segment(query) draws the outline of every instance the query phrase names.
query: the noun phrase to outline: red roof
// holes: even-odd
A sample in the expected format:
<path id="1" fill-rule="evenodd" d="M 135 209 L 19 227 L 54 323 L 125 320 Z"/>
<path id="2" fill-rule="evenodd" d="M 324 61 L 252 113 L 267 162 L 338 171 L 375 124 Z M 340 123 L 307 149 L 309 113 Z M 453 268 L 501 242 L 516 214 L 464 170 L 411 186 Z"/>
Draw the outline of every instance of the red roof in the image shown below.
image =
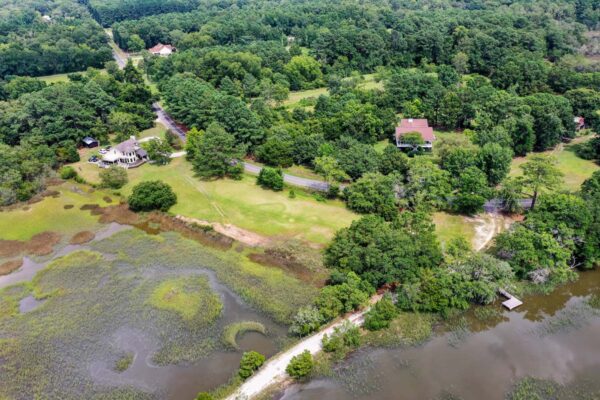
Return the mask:
<path id="1" fill-rule="evenodd" d="M 172 51 L 174 50 L 173 46 L 171 45 L 166 45 L 159 43 L 153 47 L 149 49 L 149 52 L 154 53 L 158 53 L 164 48 L 166 48 Z"/>
<path id="2" fill-rule="evenodd" d="M 420 133 L 424 141 L 433 142 L 436 138 L 431 127 L 429 127 L 427 119 L 402 119 L 400 125 L 396 127 L 396 138 L 398 139 L 402 136 L 408 133 L 412 132 L 416 132 Z"/>

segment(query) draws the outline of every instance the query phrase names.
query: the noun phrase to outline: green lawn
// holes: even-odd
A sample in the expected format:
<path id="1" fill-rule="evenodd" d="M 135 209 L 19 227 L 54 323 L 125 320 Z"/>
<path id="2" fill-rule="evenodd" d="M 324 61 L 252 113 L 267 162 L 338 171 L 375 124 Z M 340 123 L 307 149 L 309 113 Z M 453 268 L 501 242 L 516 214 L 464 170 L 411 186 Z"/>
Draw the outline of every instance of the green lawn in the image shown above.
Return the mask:
<path id="1" fill-rule="evenodd" d="M 319 243 L 327 243 L 337 230 L 350 224 L 357 216 L 346 209 L 341 201 L 318 202 L 309 194 L 295 188 L 296 199 L 290 199 L 288 190 L 277 192 L 262 189 L 255 184 L 256 177 L 245 175 L 241 181 L 226 180 L 202 181 L 195 177 L 189 163 L 180 157 L 167 166 L 155 166 L 147 164 L 128 171 L 130 183 L 120 191 L 124 195 L 128 195 L 135 184 L 147 180 L 161 180 L 171 185 L 178 196 L 178 203 L 169 211 L 173 213 L 212 222 L 229 223 L 263 235 L 272 236 L 295 237 Z M 97 182 L 99 169 L 94 166 L 89 167 L 79 162 L 76 169 L 90 182 Z"/>
<path id="2" fill-rule="evenodd" d="M 155 136 L 164 139 L 166 130 L 167 130 L 165 126 L 163 124 L 159 123 L 155 123 L 155 126 L 146 130 L 142 131 L 136 136 L 138 139 Z"/>
<path id="3" fill-rule="evenodd" d="M 592 136 L 576 138 L 571 144 L 564 145 L 560 145 L 554 150 L 544 152 L 544 154 L 552 155 L 556 157 L 558 161 L 558 167 L 564 175 L 564 188 L 573 191 L 579 190 L 581 184 L 595 172 L 600 169 L 600 166 L 593 161 L 585 160 L 577 156 L 573 149 L 573 144 L 584 142 L 590 139 Z M 526 162 L 535 153 L 531 153 L 527 156 L 514 158 L 512 162 L 510 176 L 518 176 L 522 174 L 522 170 L 518 167 Z"/>
<path id="4" fill-rule="evenodd" d="M 66 73 L 62 73 L 64 74 L 58 74 L 43 76 L 37 78 L 43 81 L 47 83 L 45 84 L 50 84 L 62 82 L 66 82 L 70 79 L 68 79 L 68 74 Z"/>
<path id="5" fill-rule="evenodd" d="M 304 99 L 313 98 L 317 98 L 321 95 L 328 94 L 328 89 L 324 87 L 320 88 L 298 91 L 294 91 L 290 92 L 288 99 L 283 102 L 283 105 L 287 107 L 293 107 L 299 102 Z"/>
<path id="6" fill-rule="evenodd" d="M 59 197 L 46 197 L 42 201 L 13 210 L 0 212 L 0 232 L 2 232 L 2 239 L 13 240 L 28 240 L 36 234 L 47 231 L 54 231 L 65 235 L 69 235 L 86 230 L 92 230 L 98 226 L 98 217 L 91 215 L 89 210 L 80 210 L 80 207 L 86 204 L 97 204 L 103 206 L 109 204 L 104 199 L 108 192 L 98 191 L 89 192 L 89 187 L 71 182 L 67 182 L 59 186 L 49 188 L 60 192 Z M 119 201 L 116 197 L 108 195 L 115 202 Z M 64 206 L 72 206 L 69 210 Z"/>
<path id="7" fill-rule="evenodd" d="M 475 224 L 464 216 L 446 213 L 444 212 L 438 212 L 433 215 L 433 219 L 436 227 L 436 233 L 440 242 L 443 246 L 447 245 L 451 240 L 460 237 L 462 237 L 470 243 L 472 243 L 475 236 Z"/>
<path id="8" fill-rule="evenodd" d="M 69 73 L 64 73 L 60 74 L 56 74 L 44 76 L 40 76 L 36 78 L 42 80 L 48 84 L 51 84 L 63 82 L 67 82 L 69 81 L 68 77 Z M 105 69 L 101 69 L 99 70 L 101 73 L 105 73 L 106 71 Z M 80 73 L 84 73 L 87 71 L 79 71 L 79 74 Z M 78 73 L 78 72 L 72 72 L 74 73 Z"/>

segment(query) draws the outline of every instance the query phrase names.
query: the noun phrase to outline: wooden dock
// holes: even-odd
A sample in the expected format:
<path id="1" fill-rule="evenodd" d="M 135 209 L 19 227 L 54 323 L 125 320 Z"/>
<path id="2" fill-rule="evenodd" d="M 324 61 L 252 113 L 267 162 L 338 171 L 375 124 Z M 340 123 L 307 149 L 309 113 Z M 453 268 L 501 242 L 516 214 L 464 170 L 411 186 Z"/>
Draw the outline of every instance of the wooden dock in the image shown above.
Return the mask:
<path id="1" fill-rule="evenodd" d="M 517 307 L 523 304 L 523 302 L 505 290 L 501 289 L 499 289 L 499 293 L 503 296 L 507 298 L 507 300 L 503 302 L 502 303 L 503 306 L 509 310 L 512 310 Z"/>

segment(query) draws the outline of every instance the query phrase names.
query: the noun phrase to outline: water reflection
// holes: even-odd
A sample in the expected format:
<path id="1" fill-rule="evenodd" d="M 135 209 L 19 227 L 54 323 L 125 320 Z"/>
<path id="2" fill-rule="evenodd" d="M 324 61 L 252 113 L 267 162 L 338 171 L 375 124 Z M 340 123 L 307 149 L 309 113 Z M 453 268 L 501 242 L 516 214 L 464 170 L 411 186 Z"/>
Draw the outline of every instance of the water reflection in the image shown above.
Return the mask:
<path id="1" fill-rule="evenodd" d="M 353 399 L 378 400 L 426 399 L 447 398 L 503 400 L 511 385 L 527 375 L 567 384 L 586 375 L 600 376 L 600 313 L 587 305 L 587 296 L 600 291 L 600 271 L 582 273 L 578 281 L 560 288 L 548 296 L 537 295 L 524 298 L 525 304 L 516 311 L 510 312 L 501 309 L 499 304 L 489 307 L 484 316 L 476 308 L 461 316 L 466 325 L 464 333 L 440 332 L 427 343 L 418 347 L 394 349 L 366 349 L 358 352 L 336 369 L 334 378 L 313 381 L 307 384 L 290 387 L 283 394 L 282 399 L 289 400 Z M 596 379 L 594 384 L 598 386 L 600 382 Z"/>

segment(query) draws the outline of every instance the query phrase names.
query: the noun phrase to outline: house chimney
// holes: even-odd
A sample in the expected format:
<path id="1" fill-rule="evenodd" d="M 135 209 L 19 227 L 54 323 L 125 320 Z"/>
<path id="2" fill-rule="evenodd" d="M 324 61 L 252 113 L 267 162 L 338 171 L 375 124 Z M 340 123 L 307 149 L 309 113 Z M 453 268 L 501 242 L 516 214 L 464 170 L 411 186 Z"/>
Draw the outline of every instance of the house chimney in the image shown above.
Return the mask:
<path id="1" fill-rule="evenodd" d="M 408 121 L 408 122 L 412 124 L 413 122 L 413 118 L 409 118 Z"/>

